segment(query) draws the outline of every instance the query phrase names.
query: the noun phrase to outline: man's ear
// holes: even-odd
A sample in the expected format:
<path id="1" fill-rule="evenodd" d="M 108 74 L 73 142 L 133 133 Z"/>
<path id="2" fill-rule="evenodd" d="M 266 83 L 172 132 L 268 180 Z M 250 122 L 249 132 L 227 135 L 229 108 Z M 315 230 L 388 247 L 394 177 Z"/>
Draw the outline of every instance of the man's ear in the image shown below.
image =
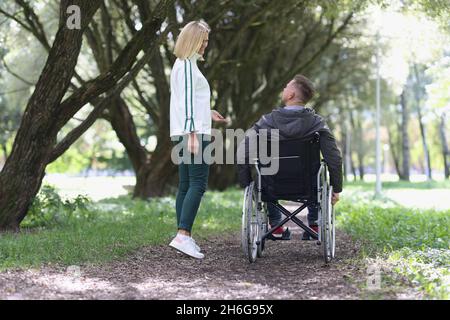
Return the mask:
<path id="1" fill-rule="evenodd" d="M 290 100 L 295 100 L 296 96 L 296 93 L 294 92 L 292 92 L 289 97 Z"/>

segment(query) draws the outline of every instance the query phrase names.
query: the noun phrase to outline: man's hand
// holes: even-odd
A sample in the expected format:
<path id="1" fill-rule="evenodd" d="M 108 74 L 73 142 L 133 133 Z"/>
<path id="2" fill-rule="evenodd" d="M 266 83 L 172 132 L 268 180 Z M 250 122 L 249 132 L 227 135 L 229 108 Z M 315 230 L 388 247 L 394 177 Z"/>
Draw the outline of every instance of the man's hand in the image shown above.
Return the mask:
<path id="1" fill-rule="evenodd" d="M 229 120 L 223 117 L 219 112 L 215 110 L 211 110 L 211 114 L 212 120 L 219 123 L 223 123 L 228 124 L 229 122 Z"/>
<path id="2" fill-rule="evenodd" d="M 339 201 L 339 193 L 335 193 L 333 192 L 331 201 L 333 206 L 334 205 Z"/>
<path id="3" fill-rule="evenodd" d="M 187 149 L 188 147 L 188 152 L 195 154 L 197 154 L 199 150 L 199 142 L 196 134 L 194 133 L 189 133 L 188 138 L 188 142 Z"/>

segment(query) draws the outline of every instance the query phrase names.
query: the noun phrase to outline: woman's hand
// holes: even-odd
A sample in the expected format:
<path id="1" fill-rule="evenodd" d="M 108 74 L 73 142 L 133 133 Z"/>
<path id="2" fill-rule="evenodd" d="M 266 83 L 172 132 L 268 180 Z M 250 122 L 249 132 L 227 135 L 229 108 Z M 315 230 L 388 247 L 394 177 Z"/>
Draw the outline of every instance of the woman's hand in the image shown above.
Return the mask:
<path id="1" fill-rule="evenodd" d="M 188 138 L 188 142 L 187 149 L 188 147 L 188 152 L 195 154 L 197 154 L 199 150 L 199 143 L 197 135 L 194 133 L 189 133 Z"/>
<path id="2" fill-rule="evenodd" d="M 211 110 L 211 114 L 212 120 L 219 123 L 223 123 L 228 124 L 229 122 L 229 120 L 223 117 L 219 112 L 215 110 Z"/>

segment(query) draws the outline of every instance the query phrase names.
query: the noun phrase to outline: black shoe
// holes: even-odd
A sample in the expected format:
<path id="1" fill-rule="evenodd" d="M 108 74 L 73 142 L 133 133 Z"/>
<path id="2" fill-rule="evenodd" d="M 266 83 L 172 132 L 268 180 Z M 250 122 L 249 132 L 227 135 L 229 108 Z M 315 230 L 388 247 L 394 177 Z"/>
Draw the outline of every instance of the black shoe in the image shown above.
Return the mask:
<path id="1" fill-rule="evenodd" d="M 314 240 L 310 235 L 310 234 L 305 231 L 304 232 L 302 238 L 303 241 L 309 241 Z M 318 226 L 309 226 L 310 228 L 316 232 L 318 232 Z"/>
<path id="2" fill-rule="evenodd" d="M 312 240 L 311 236 L 305 231 L 304 233 L 303 231 L 303 235 L 301 239 L 301 240 L 305 241 L 309 241 Z"/>
<path id="3" fill-rule="evenodd" d="M 285 228 L 287 229 L 283 232 L 282 237 L 283 240 L 291 240 L 291 233 L 289 229 L 290 228 Z"/>

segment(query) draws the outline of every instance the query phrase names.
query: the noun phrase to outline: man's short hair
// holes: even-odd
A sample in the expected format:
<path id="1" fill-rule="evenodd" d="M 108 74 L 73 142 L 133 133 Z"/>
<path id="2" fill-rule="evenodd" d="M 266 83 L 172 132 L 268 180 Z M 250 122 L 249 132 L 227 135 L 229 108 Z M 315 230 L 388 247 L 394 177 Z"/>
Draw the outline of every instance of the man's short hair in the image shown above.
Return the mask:
<path id="1" fill-rule="evenodd" d="M 294 77 L 295 84 L 298 91 L 301 94 L 303 102 L 306 104 L 307 103 L 313 98 L 316 92 L 313 84 L 309 79 L 304 76 L 299 74 Z"/>

